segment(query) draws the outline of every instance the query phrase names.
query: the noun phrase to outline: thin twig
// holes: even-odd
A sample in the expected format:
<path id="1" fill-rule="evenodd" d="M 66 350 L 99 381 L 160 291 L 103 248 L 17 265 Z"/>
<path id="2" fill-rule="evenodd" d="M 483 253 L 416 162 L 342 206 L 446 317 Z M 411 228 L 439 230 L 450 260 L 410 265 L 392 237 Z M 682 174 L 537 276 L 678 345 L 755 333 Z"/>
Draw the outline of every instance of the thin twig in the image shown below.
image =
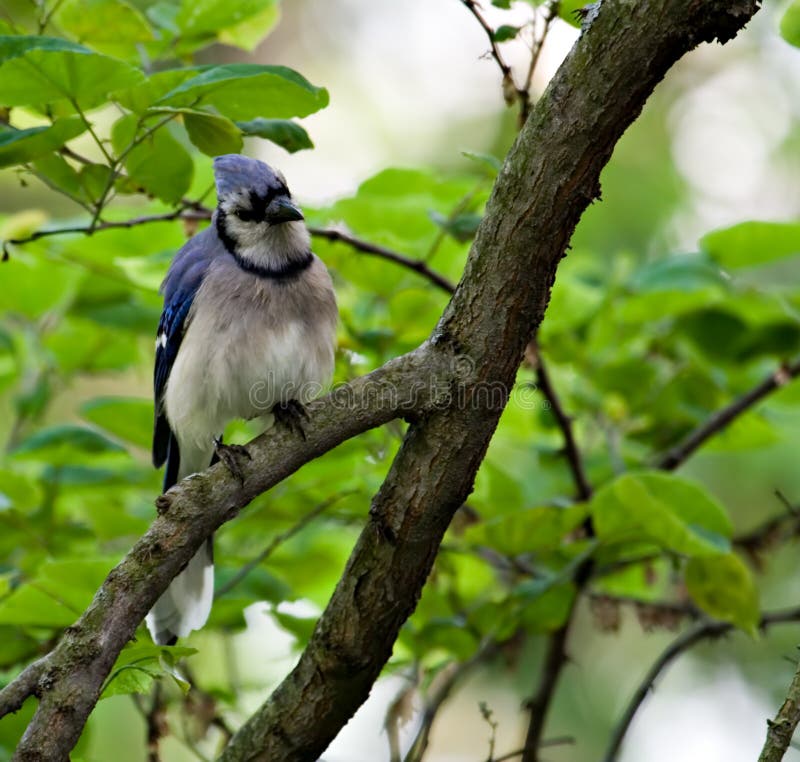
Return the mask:
<path id="1" fill-rule="evenodd" d="M 617 759 L 624 738 L 638 709 L 654 686 L 656 681 L 664 669 L 681 654 L 701 641 L 722 636 L 735 628 L 731 623 L 708 620 L 698 623 L 682 634 L 667 647 L 653 664 L 636 690 L 618 723 L 613 730 L 604 758 L 604 762 L 613 762 Z M 758 625 L 762 631 L 774 625 L 800 621 L 800 607 L 763 614 Z"/>
<path id="2" fill-rule="evenodd" d="M 556 746 L 571 745 L 575 744 L 575 739 L 570 736 L 563 736 L 550 739 L 546 739 L 540 742 L 538 749 L 551 748 Z M 527 749 L 527 747 L 518 749 L 493 758 L 490 762 L 505 762 L 515 757 L 523 755 Z"/>
<path id="3" fill-rule="evenodd" d="M 787 384 L 800 374 L 800 359 L 793 362 L 785 364 L 770 374 L 759 384 L 713 415 L 688 435 L 677 445 L 656 460 L 656 467 L 665 470 L 674 470 L 684 463 L 691 455 L 711 437 L 721 431 L 740 415 L 748 410 L 773 391 Z"/>
<path id="4" fill-rule="evenodd" d="M 335 242 L 342 242 L 363 253 L 377 256 L 411 270 L 426 278 L 440 289 L 448 293 L 453 293 L 455 285 L 445 277 L 428 266 L 424 261 L 412 258 L 386 248 L 357 238 L 344 231 L 338 229 L 310 227 L 309 231 L 312 236 L 326 239 Z"/>
<path id="5" fill-rule="evenodd" d="M 514 86 L 511 67 L 506 63 L 501 54 L 495 39 L 495 32 L 485 19 L 479 9 L 478 3 L 473 0 L 460 0 L 463 4 L 472 14 L 485 32 L 489 41 L 491 53 L 503 75 L 504 82 L 504 86 L 509 82 L 516 92 L 516 86 Z"/>
<path id="6" fill-rule="evenodd" d="M 178 220 L 204 220 L 210 218 L 210 211 L 192 210 L 183 206 L 171 212 L 157 215 L 149 215 L 118 221 L 104 221 L 93 228 L 85 225 L 60 228 L 43 229 L 35 231 L 26 237 L 14 239 L 8 239 L 4 244 L 22 245 L 42 238 L 67 234 L 82 234 L 89 235 L 106 230 L 124 228 L 130 228 L 146 224 Z"/>
<path id="7" fill-rule="evenodd" d="M 524 124 L 530 112 L 531 104 L 530 92 L 535 71 L 538 62 L 552 23 L 558 15 L 560 8 L 561 0 L 551 0 L 544 18 L 544 26 L 541 34 L 538 39 L 534 41 L 534 45 L 531 52 L 531 57 L 523 88 L 521 88 L 519 93 L 520 105 L 520 113 L 519 118 L 520 124 Z"/>
<path id="8" fill-rule="evenodd" d="M 535 340 L 529 343 L 525 353 L 525 358 L 530 366 L 535 369 L 537 381 L 537 387 L 542 393 L 550 405 L 550 409 L 555 417 L 564 438 L 564 452 L 570 467 L 576 487 L 578 499 L 583 503 L 591 498 L 593 491 L 586 474 L 582 456 L 576 442 L 573 430 L 572 419 L 565 411 L 560 399 L 553 385 Z"/>
<path id="9" fill-rule="evenodd" d="M 243 566 L 230 580 L 216 591 L 214 596 L 215 600 L 228 593 L 274 552 L 278 547 L 298 533 L 322 513 L 342 498 L 355 492 L 355 490 L 349 490 L 336 494 L 317 505 L 296 523 L 284 532 L 274 537 L 272 541 L 254 558 Z"/>
<path id="10" fill-rule="evenodd" d="M 548 637 L 545 656 L 538 687 L 535 695 L 526 702 L 526 706 L 530 713 L 530 719 L 526 735 L 525 746 L 522 751 L 522 762 L 537 762 L 539 749 L 548 709 L 555 691 L 561 673 L 568 659 L 566 651 L 566 645 L 571 617 L 571 612 L 566 622 Z"/>
<path id="11" fill-rule="evenodd" d="M 428 747 L 431 730 L 441 708 L 448 699 L 457 685 L 478 665 L 493 658 L 500 650 L 502 645 L 496 642 L 488 640 L 483 642 L 476 652 L 466 661 L 460 663 L 454 662 L 444 667 L 440 674 L 441 678 L 434 683 L 435 689 L 427 696 L 422 714 L 421 723 L 410 749 L 404 758 L 404 762 L 421 762 Z"/>

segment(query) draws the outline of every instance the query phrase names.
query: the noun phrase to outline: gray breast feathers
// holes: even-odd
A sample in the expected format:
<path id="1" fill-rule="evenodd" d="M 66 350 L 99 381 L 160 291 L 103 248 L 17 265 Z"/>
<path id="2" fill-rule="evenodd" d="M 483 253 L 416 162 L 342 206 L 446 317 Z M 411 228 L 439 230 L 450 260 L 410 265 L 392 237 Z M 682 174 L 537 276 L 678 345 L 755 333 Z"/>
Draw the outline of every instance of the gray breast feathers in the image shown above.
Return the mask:
<path id="1" fill-rule="evenodd" d="M 320 393 L 329 382 L 333 371 L 337 310 L 330 277 L 323 263 L 316 256 L 308 269 L 288 281 L 260 278 L 239 268 L 231 258 L 222 257 L 211 266 L 195 299 L 184 338 L 166 389 L 165 408 L 170 425 L 179 440 L 203 445 L 219 435 L 228 421 L 234 418 L 250 419 L 268 413 L 276 403 L 293 399 L 305 402 Z"/>

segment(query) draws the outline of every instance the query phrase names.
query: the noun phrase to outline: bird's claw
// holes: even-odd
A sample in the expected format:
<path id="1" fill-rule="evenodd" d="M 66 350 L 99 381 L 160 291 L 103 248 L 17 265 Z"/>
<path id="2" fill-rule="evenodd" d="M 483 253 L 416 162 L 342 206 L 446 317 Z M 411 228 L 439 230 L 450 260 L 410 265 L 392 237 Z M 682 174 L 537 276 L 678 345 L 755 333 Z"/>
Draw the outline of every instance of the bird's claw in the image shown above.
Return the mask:
<path id="1" fill-rule="evenodd" d="M 294 398 L 285 402 L 278 403 L 273 407 L 272 412 L 276 421 L 298 435 L 304 440 L 306 439 L 304 427 L 304 421 L 310 420 L 309 414 L 303 404 Z"/>
<path id="2" fill-rule="evenodd" d="M 252 457 L 246 447 L 234 444 L 230 445 L 223 444 L 221 437 L 214 439 L 214 447 L 216 456 L 226 467 L 231 474 L 243 485 L 245 480 L 245 477 L 239 462 L 242 457 L 252 461 Z"/>

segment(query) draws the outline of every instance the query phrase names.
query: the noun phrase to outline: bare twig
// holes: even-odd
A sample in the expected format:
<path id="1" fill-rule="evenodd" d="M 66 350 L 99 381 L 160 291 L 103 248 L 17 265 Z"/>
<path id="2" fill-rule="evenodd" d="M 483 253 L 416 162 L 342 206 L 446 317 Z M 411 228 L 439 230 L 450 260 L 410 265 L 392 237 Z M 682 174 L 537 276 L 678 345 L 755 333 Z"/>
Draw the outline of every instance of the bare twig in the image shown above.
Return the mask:
<path id="1" fill-rule="evenodd" d="M 563 668 L 568 660 L 566 645 L 571 619 L 571 613 L 566 622 L 548 637 L 545 655 L 538 687 L 535 695 L 526 702 L 526 706 L 530 713 L 530 719 L 526 735 L 525 746 L 521 753 L 522 762 L 537 762 L 539 748 L 548 710 Z"/>
<path id="2" fill-rule="evenodd" d="M 312 236 L 326 239 L 335 242 L 342 242 L 363 253 L 373 255 L 394 263 L 418 273 L 442 290 L 451 294 L 455 289 L 455 285 L 442 275 L 431 268 L 422 260 L 415 259 L 378 245 L 357 238 L 342 230 L 331 228 L 310 227 L 309 231 Z"/>
<path id="3" fill-rule="evenodd" d="M 570 736 L 563 736 L 541 741 L 538 748 L 540 749 L 547 748 L 551 748 L 556 746 L 571 745 L 575 743 L 575 739 Z M 505 762 L 515 757 L 522 756 L 528 748 L 524 748 L 518 749 L 493 758 L 490 762 Z"/>
<path id="4" fill-rule="evenodd" d="M 216 591 L 214 597 L 216 599 L 225 595 L 240 583 L 252 570 L 256 568 L 282 544 L 297 534 L 321 514 L 339 500 L 348 495 L 353 494 L 356 490 L 349 490 L 335 495 L 317 505 L 290 528 L 274 537 L 272 541 L 254 558 L 248 562 L 225 584 Z"/>
<path id="5" fill-rule="evenodd" d="M 472 14 L 476 19 L 486 34 L 489 41 L 491 54 L 501 71 L 503 78 L 503 89 L 505 98 L 507 103 L 511 104 L 516 96 L 518 98 L 519 91 L 514 82 L 511 68 L 505 61 L 501 54 L 495 39 L 495 32 L 482 15 L 478 3 L 473 0 L 460 0 L 463 4 Z"/>
<path id="6" fill-rule="evenodd" d="M 491 659 L 499 652 L 501 645 L 493 641 L 485 641 L 469 659 L 461 663 L 453 662 L 444 668 L 432 686 L 432 690 L 426 699 L 419 728 L 410 749 L 404 758 L 404 762 L 421 762 L 428 747 L 431 730 L 441 708 L 448 699 L 457 685 L 477 666 Z"/>
<path id="7" fill-rule="evenodd" d="M 591 498 L 593 490 L 586 474 L 582 456 L 576 442 L 572 425 L 572 418 L 566 413 L 543 361 L 538 347 L 535 340 L 530 342 L 525 353 L 525 358 L 529 365 L 535 369 L 537 381 L 537 387 L 545 397 L 564 437 L 564 453 L 571 469 L 577 492 L 578 499 L 583 502 Z"/>
<path id="8" fill-rule="evenodd" d="M 524 123 L 530 113 L 531 103 L 530 92 L 535 71 L 538 62 L 552 23 L 558 15 L 560 8 L 561 0 L 551 0 L 545 13 L 543 30 L 540 36 L 535 40 L 532 48 L 530 61 L 524 85 L 519 91 L 520 107 L 520 123 Z"/>
<path id="9" fill-rule="evenodd" d="M 747 411 L 772 392 L 787 384 L 800 374 L 800 359 L 783 365 L 768 376 L 756 386 L 713 415 L 688 435 L 677 445 L 656 460 L 656 467 L 665 470 L 674 470 L 684 463 L 691 455 L 711 437 L 721 431 L 740 415 Z"/>
<path id="10" fill-rule="evenodd" d="M 624 738 L 638 709 L 654 686 L 657 679 L 667 666 L 685 651 L 702 641 L 719 637 L 733 630 L 735 626 L 729 623 L 709 620 L 700 622 L 689 629 L 672 642 L 655 661 L 634 693 L 621 718 L 613 731 L 603 762 L 612 762 L 617 759 Z M 763 631 L 774 625 L 800 621 L 800 607 L 768 613 L 761 616 L 759 626 Z"/>
<path id="11" fill-rule="evenodd" d="M 188 209 L 183 206 L 173 211 L 162 214 L 137 217 L 126 220 L 101 222 L 94 227 L 84 225 L 61 228 L 51 228 L 38 230 L 23 238 L 9 239 L 4 244 L 23 245 L 42 238 L 68 234 L 83 234 L 88 235 L 106 230 L 124 228 L 130 228 L 146 224 L 184 219 L 189 220 L 201 220 L 210 218 L 210 212 Z"/>

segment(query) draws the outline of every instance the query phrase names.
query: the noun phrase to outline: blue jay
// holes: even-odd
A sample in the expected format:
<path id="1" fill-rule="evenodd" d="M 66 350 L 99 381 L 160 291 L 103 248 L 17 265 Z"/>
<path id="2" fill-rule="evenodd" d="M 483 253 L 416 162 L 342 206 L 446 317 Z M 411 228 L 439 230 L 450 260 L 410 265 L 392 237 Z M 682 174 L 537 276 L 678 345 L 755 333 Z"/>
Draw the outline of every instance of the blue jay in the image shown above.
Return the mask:
<path id="1" fill-rule="evenodd" d="M 224 155 L 213 160 L 218 203 L 209 227 L 188 241 L 176 255 L 162 285 L 164 307 L 157 333 L 154 379 L 155 405 L 153 461 L 156 468 L 166 463 L 164 491 L 188 475 L 204 470 L 218 458 L 239 476 L 237 458 L 248 453 L 244 448 L 222 445 L 221 436 L 227 423 L 234 418 L 251 419 L 273 413 L 277 421 L 297 426 L 304 404 L 331 380 L 338 314 L 332 283 L 324 263 L 310 251 L 310 238 L 301 212 L 293 202 L 283 176 L 262 162 L 236 155 Z M 206 624 L 213 597 L 213 545 L 210 537 L 153 606 L 145 621 L 155 642 L 168 645 Z"/>

